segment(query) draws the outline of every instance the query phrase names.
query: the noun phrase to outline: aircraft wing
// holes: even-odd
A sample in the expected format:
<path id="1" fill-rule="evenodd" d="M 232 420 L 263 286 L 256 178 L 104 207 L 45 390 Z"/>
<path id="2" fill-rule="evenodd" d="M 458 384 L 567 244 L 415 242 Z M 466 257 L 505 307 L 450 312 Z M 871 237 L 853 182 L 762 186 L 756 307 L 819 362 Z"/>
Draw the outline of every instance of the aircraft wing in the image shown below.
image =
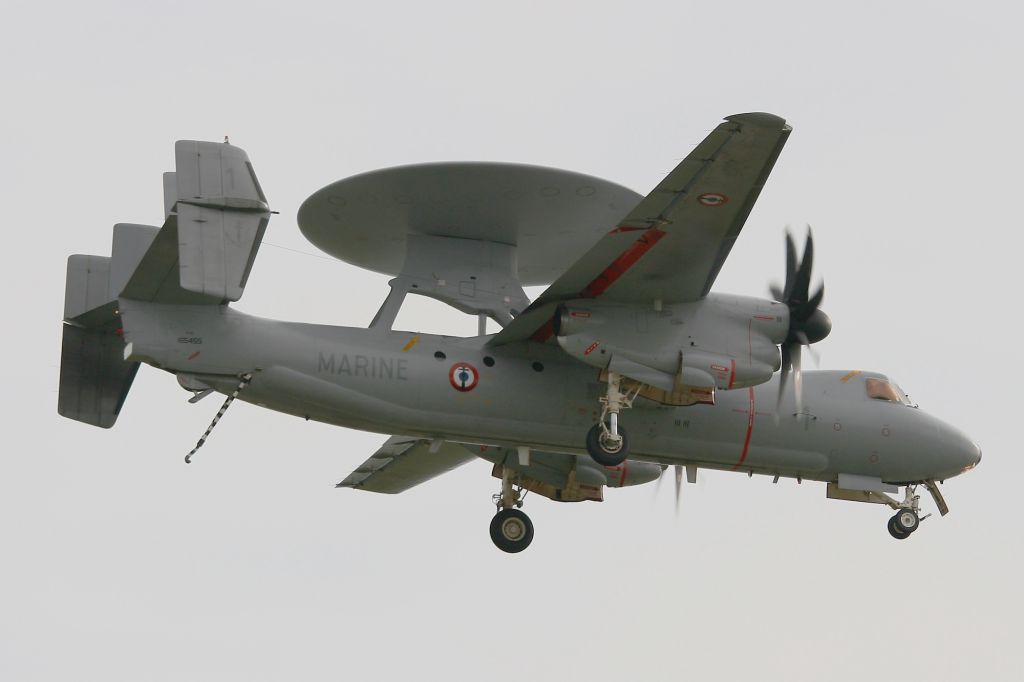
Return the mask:
<path id="1" fill-rule="evenodd" d="M 460 444 L 443 441 L 432 451 L 432 441 L 413 437 L 392 436 L 367 460 L 336 486 L 362 489 L 374 492 L 394 494 L 402 492 L 453 469 L 477 457 Z"/>
<path id="2" fill-rule="evenodd" d="M 548 326 L 559 301 L 593 298 L 625 303 L 682 302 L 698 300 L 707 295 L 792 130 L 781 117 L 764 113 L 750 113 L 730 116 L 713 131 L 616 226 L 554 282 L 534 303 L 488 343 L 493 346 L 529 339 L 544 341 L 552 334 Z"/>

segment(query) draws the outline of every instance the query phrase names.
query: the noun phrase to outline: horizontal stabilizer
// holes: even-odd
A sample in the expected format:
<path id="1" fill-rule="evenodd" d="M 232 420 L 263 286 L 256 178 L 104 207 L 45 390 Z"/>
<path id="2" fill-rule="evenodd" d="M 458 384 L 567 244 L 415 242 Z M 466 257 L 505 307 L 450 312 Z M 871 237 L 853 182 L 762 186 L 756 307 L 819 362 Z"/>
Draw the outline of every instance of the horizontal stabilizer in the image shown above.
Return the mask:
<path id="1" fill-rule="evenodd" d="M 367 460 L 335 487 L 348 487 L 389 494 L 399 493 L 454 469 L 476 457 L 462 445 L 445 441 L 436 442 L 412 437 L 392 436 Z"/>

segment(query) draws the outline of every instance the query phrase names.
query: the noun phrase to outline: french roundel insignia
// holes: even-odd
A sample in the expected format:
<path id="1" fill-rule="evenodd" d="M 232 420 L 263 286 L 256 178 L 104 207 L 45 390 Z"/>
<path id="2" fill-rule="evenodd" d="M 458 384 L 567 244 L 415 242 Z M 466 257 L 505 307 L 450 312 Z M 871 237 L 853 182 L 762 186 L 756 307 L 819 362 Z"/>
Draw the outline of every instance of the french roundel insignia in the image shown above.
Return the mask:
<path id="1" fill-rule="evenodd" d="M 726 195 L 719 193 L 705 193 L 697 196 L 697 201 L 702 205 L 711 207 L 723 205 L 729 201 L 729 199 Z"/>
<path id="2" fill-rule="evenodd" d="M 479 380 L 479 374 L 477 370 L 472 364 L 461 362 L 453 365 L 449 372 L 449 380 L 453 388 L 461 392 L 467 392 L 473 390 L 476 386 Z"/>

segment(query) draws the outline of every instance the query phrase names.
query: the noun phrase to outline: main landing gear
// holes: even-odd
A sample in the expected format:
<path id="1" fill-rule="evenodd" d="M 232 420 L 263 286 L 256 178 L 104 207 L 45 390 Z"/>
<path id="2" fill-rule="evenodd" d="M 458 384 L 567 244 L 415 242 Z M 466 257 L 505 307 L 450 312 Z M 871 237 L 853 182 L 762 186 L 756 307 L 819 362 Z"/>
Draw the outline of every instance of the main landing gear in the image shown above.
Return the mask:
<path id="1" fill-rule="evenodd" d="M 630 408 L 639 390 L 639 385 L 635 392 L 623 393 L 621 389 L 621 377 L 618 373 L 609 371 L 606 395 L 600 399 L 602 410 L 600 421 L 589 430 L 586 439 L 587 451 L 599 465 L 611 467 L 618 466 L 627 459 L 629 451 L 629 441 L 626 431 L 618 422 L 618 417 L 621 410 Z"/>
<path id="2" fill-rule="evenodd" d="M 919 517 L 920 505 L 920 496 L 916 494 L 916 485 L 908 485 L 902 502 L 896 503 L 897 513 L 888 521 L 887 528 L 891 536 L 900 540 L 906 539 L 919 528 L 921 521 L 925 518 Z"/>
<path id="3" fill-rule="evenodd" d="M 492 499 L 498 510 L 490 524 L 490 536 L 495 545 L 504 552 L 513 553 L 521 552 L 531 544 L 534 536 L 534 528 L 530 519 L 521 509 L 525 495 L 523 489 L 512 484 L 510 469 L 504 468 L 502 476 L 502 491 L 494 495 Z"/>

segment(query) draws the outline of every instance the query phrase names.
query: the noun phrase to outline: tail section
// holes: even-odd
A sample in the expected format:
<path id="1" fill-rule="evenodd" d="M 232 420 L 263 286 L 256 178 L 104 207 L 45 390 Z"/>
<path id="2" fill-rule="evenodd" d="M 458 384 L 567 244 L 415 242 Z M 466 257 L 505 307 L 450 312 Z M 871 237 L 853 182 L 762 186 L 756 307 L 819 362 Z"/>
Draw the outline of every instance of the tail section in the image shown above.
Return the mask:
<path id="1" fill-rule="evenodd" d="M 179 140 L 175 146 L 176 172 L 163 174 L 166 223 L 158 230 L 136 226 L 123 230 L 124 249 L 135 255 L 141 245 L 146 244 L 146 248 L 120 293 L 120 297 L 153 302 L 184 304 L 219 304 L 240 299 L 269 220 L 270 210 L 245 151 L 228 144 Z M 115 228 L 115 261 L 119 241 Z"/>
<path id="2" fill-rule="evenodd" d="M 114 425 L 139 365 L 125 360 L 119 299 L 126 299 L 163 304 L 192 305 L 217 305 L 240 300 L 271 213 L 246 153 L 234 145 L 181 140 L 175 144 L 176 172 L 163 174 L 165 219 L 163 227 L 129 224 L 114 225 L 111 257 L 75 255 L 68 258 L 58 411 L 62 416 L 106 428 Z"/>

